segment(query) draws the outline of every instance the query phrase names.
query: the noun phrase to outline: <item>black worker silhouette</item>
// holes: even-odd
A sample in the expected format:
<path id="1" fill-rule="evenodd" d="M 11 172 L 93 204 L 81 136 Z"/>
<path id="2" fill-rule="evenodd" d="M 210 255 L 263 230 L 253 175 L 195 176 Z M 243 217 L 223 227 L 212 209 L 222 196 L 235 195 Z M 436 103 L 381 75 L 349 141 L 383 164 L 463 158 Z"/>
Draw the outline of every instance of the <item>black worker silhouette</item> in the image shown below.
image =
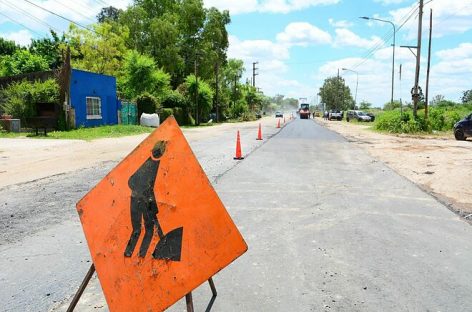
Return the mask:
<path id="1" fill-rule="evenodd" d="M 180 261 L 183 231 L 182 227 L 175 229 L 164 235 L 157 216 L 159 211 L 154 189 L 161 158 L 165 152 L 166 148 L 166 141 L 159 141 L 155 145 L 150 156 L 128 180 L 128 184 L 132 192 L 131 197 L 130 205 L 132 232 L 124 253 L 125 257 L 131 257 L 141 234 L 141 230 L 142 222 L 144 221 L 145 234 L 140 247 L 139 256 L 144 258 L 146 255 L 153 237 L 154 229 L 159 237 L 159 240 L 152 255 L 154 259 L 159 259 L 175 261 Z"/>

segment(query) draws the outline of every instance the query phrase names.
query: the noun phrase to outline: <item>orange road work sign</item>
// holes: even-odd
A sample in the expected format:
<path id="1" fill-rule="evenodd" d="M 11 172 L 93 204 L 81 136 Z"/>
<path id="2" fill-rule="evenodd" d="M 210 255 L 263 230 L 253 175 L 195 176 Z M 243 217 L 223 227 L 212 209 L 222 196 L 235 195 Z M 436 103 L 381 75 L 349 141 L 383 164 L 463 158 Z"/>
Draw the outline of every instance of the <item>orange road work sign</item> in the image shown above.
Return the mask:
<path id="1" fill-rule="evenodd" d="M 170 117 L 119 164 L 93 189 L 76 205 L 95 267 L 110 311 L 163 311 L 232 262 L 247 250 L 247 245 L 203 171 L 174 118 Z"/>

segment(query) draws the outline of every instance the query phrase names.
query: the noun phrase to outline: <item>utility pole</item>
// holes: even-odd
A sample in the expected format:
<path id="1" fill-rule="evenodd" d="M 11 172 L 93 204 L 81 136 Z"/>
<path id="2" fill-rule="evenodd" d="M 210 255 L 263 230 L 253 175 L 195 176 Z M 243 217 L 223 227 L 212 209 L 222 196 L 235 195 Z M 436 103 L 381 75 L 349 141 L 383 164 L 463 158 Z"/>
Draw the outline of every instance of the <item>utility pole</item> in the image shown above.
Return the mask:
<path id="1" fill-rule="evenodd" d="M 429 98 L 429 82 L 430 74 L 431 56 L 432 36 L 432 26 L 433 28 L 432 19 L 432 9 L 430 9 L 430 20 L 429 39 L 428 56 L 427 73 L 426 84 L 425 105 L 425 121 L 429 118 L 428 114 Z"/>
<path id="2" fill-rule="evenodd" d="M 419 81 L 420 69 L 421 53 L 422 31 L 423 11 L 424 1 L 420 0 L 419 8 L 418 29 L 418 34 L 417 53 L 416 58 L 417 58 L 416 62 L 415 83 L 412 94 L 412 97 L 414 105 L 413 109 L 413 113 L 415 120 L 417 117 L 417 113 L 419 97 Z"/>
<path id="3" fill-rule="evenodd" d="M 255 71 L 259 69 L 255 67 L 257 66 L 256 65 L 259 63 L 257 62 L 253 62 L 253 75 L 252 84 L 254 88 L 256 84 L 256 76 L 259 74 Z"/>

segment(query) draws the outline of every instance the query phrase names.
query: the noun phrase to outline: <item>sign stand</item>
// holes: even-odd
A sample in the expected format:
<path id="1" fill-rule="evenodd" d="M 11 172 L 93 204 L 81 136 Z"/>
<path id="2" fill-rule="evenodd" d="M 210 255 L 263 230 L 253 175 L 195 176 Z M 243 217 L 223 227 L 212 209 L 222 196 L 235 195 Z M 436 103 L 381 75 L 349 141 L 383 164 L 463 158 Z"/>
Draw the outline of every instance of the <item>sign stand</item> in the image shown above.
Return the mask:
<path id="1" fill-rule="evenodd" d="M 82 295 L 95 272 L 95 267 L 93 263 L 89 269 L 80 286 L 78 290 L 74 296 L 66 312 L 73 312 Z M 211 290 L 212 296 L 208 305 L 204 312 L 210 312 L 213 305 L 215 301 L 217 296 L 217 291 L 211 276 L 208 280 Z M 194 312 L 192 291 L 185 296 L 186 300 L 187 312 Z"/>

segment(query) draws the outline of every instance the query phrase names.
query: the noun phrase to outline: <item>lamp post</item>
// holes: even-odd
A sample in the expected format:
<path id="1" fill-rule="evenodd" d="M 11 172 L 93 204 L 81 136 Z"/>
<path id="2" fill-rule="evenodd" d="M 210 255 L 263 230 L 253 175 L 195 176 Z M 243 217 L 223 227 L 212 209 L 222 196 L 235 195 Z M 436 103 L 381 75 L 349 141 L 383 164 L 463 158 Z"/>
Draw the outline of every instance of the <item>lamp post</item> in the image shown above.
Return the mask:
<path id="1" fill-rule="evenodd" d="M 392 25 L 394 31 L 393 34 L 393 51 L 392 64 L 392 68 L 391 95 L 391 104 L 393 107 L 394 87 L 394 80 L 395 60 L 395 56 L 396 36 L 396 27 L 394 23 L 390 21 L 376 18 L 368 17 L 359 17 L 362 19 L 369 20 L 373 20 L 388 23 Z"/>
<path id="2" fill-rule="evenodd" d="M 357 107 L 357 98 L 358 86 L 358 82 L 359 78 L 358 80 L 359 73 L 356 71 L 350 69 L 344 68 L 341 69 L 344 71 L 349 71 L 355 73 L 357 77 L 356 82 L 355 100 L 355 104 Z"/>

